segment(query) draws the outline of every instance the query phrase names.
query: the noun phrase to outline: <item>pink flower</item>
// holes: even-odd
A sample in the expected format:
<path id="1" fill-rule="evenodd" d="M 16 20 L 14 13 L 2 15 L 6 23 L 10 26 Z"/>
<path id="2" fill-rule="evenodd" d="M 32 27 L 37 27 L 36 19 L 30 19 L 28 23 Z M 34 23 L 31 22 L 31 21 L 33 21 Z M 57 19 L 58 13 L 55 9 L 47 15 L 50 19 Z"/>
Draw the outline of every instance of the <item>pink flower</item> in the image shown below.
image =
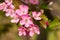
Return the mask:
<path id="1" fill-rule="evenodd" d="M 9 16 L 14 19 L 11 20 L 12 23 L 18 23 L 20 19 L 20 16 L 15 13 L 14 13 Z"/>
<path id="2" fill-rule="evenodd" d="M 41 17 L 41 12 L 34 12 L 36 11 L 32 12 L 32 15 L 35 20 L 41 20 L 40 15 Z"/>
<path id="3" fill-rule="evenodd" d="M 12 4 L 12 0 L 5 0 L 6 4 L 7 3 L 11 2 Z"/>
<path id="4" fill-rule="evenodd" d="M 28 1 L 32 4 L 39 4 L 39 0 L 30 0 Z"/>
<path id="5" fill-rule="evenodd" d="M 14 10 L 12 9 L 7 9 L 6 12 L 5 16 L 6 15 L 7 16 L 11 16 L 14 12 Z"/>
<path id="6" fill-rule="evenodd" d="M 17 19 L 15 18 L 20 18 L 20 16 L 15 13 L 13 13 L 9 16 L 12 18 Z"/>
<path id="7" fill-rule="evenodd" d="M 10 10 L 11 9 L 14 9 L 15 8 L 13 4 L 9 5 Z"/>
<path id="8" fill-rule="evenodd" d="M 3 8 L 3 3 L 1 3 L 0 6 L 0 10 L 4 9 Z"/>
<path id="9" fill-rule="evenodd" d="M 17 9 L 15 12 L 16 14 L 20 16 L 24 14 L 23 13 L 22 14 L 20 9 Z"/>
<path id="10" fill-rule="evenodd" d="M 26 11 L 24 14 L 24 12 L 19 9 L 18 8 L 15 12 L 16 14 L 20 16 L 28 14 L 27 13 Z"/>
<path id="11" fill-rule="evenodd" d="M 14 9 L 15 8 L 13 4 L 11 4 L 9 5 L 4 2 L 0 4 L 0 10 L 6 11 L 6 10 L 10 9 Z"/>
<path id="12" fill-rule="evenodd" d="M 12 19 L 11 22 L 14 23 L 18 23 L 19 21 L 19 19 Z"/>
<path id="13" fill-rule="evenodd" d="M 1 3 L 0 6 L 0 10 L 6 11 L 8 9 L 14 9 L 15 8 L 13 4 L 9 2 L 12 2 L 12 0 L 5 0 L 5 2 Z"/>
<path id="14" fill-rule="evenodd" d="M 13 13 L 9 16 L 12 18 L 11 22 L 14 23 L 18 23 L 20 19 L 20 16 L 16 15 L 18 14 Z"/>
<path id="15" fill-rule="evenodd" d="M 14 12 L 20 16 L 25 15 L 29 12 L 28 11 L 29 7 L 25 5 L 20 5 L 19 8 L 21 9 L 18 9 Z"/>
<path id="16" fill-rule="evenodd" d="M 5 8 L 6 4 L 4 2 L 0 4 L 0 10 L 3 10 Z"/>
<path id="17" fill-rule="evenodd" d="M 15 13 L 13 13 L 9 16 L 14 19 L 11 20 L 12 23 L 18 23 L 21 17 L 14 12 Z"/>
<path id="18" fill-rule="evenodd" d="M 6 4 L 3 10 L 4 11 L 6 11 L 10 9 L 14 9 L 15 8 L 14 5 L 11 4 L 9 5 Z"/>
<path id="19" fill-rule="evenodd" d="M 31 26 L 30 24 L 29 32 L 29 36 L 33 36 L 34 34 L 35 33 L 39 35 L 40 33 L 39 29 L 37 25 L 32 24 Z"/>
<path id="20" fill-rule="evenodd" d="M 32 37 L 35 33 L 39 35 L 40 33 L 39 29 L 37 25 L 31 24 L 33 25 L 31 25 L 27 28 L 24 26 L 20 26 L 18 30 L 19 36 L 24 36 L 28 35 Z"/>
<path id="21" fill-rule="evenodd" d="M 28 11 L 29 7 L 25 5 L 24 6 L 23 4 L 19 6 L 20 10 L 24 11 L 22 10 L 26 11 L 24 10 Z"/>
<path id="22" fill-rule="evenodd" d="M 23 25 L 25 25 L 25 27 L 29 27 L 30 24 L 34 24 L 33 23 L 31 19 L 30 15 L 25 15 L 21 16 L 20 24 Z"/>
<path id="23" fill-rule="evenodd" d="M 28 13 L 28 11 L 29 7 L 25 5 L 21 5 L 19 6 L 20 10 L 20 15 L 23 15 Z"/>
<path id="24" fill-rule="evenodd" d="M 26 32 L 26 28 L 22 26 L 20 26 L 20 29 L 19 27 L 18 32 L 19 36 L 26 36 L 27 35 Z"/>

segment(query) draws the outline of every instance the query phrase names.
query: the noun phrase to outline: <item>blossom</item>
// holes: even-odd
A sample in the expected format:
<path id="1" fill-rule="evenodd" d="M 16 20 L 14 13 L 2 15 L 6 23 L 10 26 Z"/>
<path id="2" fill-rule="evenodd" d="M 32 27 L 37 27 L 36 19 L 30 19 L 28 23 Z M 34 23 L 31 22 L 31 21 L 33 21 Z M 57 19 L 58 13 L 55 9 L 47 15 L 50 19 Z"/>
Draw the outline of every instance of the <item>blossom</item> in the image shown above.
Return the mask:
<path id="1" fill-rule="evenodd" d="M 18 29 L 18 32 L 19 36 L 26 36 L 27 35 L 26 32 L 26 28 L 24 26 L 20 26 Z"/>
<path id="2" fill-rule="evenodd" d="M 28 13 L 28 11 L 29 7 L 25 5 L 21 5 L 19 6 L 20 10 L 20 15 L 24 15 Z"/>
<path id="3" fill-rule="evenodd" d="M 1 3 L 0 6 L 0 10 L 4 10 L 9 7 L 10 4 L 10 8 L 11 8 L 15 7 L 12 5 L 12 0 L 5 0 L 5 2 Z"/>
<path id="4" fill-rule="evenodd" d="M 20 9 L 16 9 L 15 13 L 20 16 L 24 14 L 23 13 L 22 14 Z"/>
<path id="5" fill-rule="evenodd" d="M 10 0 L 5 0 L 6 1 L 0 4 L 0 10 L 6 11 L 7 9 L 14 9 L 15 8 L 14 5 L 12 3 L 10 3 Z M 11 0 L 11 1 L 13 1 Z"/>
<path id="6" fill-rule="evenodd" d="M 26 36 L 27 35 L 32 37 L 35 33 L 39 35 L 40 33 L 39 29 L 37 25 L 31 24 L 27 29 L 25 26 L 21 26 L 18 28 L 18 32 L 19 36 Z"/>
<path id="7" fill-rule="evenodd" d="M 11 22 L 14 23 L 18 23 L 19 21 L 19 19 L 12 19 Z"/>
<path id="8" fill-rule="evenodd" d="M 11 16 L 14 12 L 14 10 L 12 9 L 7 9 L 5 15 L 7 16 Z"/>
<path id="9" fill-rule="evenodd" d="M 11 15 L 12 19 L 11 22 L 14 23 L 18 23 L 20 19 L 20 17 L 14 14 L 15 15 Z"/>
<path id="10" fill-rule="evenodd" d="M 4 11 L 6 12 L 7 10 L 11 9 L 15 10 L 13 9 L 15 8 L 13 4 L 8 5 L 6 4 L 3 10 Z"/>
<path id="11" fill-rule="evenodd" d="M 20 4 L 19 9 L 16 10 L 15 13 L 20 16 L 28 14 L 28 11 L 29 7 L 25 5 L 21 5 Z"/>
<path id="12" fill-rule="evenodd" d="M 11 22 L 14 23 L 18 23 L 20 19 L 20 16 L 15 13 L 14 13 L 9 16 L 12 18 Z"/>
<path id="13" fill-rule="evenodd" d="M 41 17 L 41 12 L 37 12 L 35 11 L 31 13 L 33 14 L 32 15 L 35 20 L 41 20 L 40 15 Z"/>
<path id="14" fill-rule="evenodd" d="M 37 25 L 32 24 L 31 26 L 30 24 L 29 32 L 29 36 L 33 36 L 34 34 L 35 33 L 39 35 L 40 33 L 39 29 Z"/>
<path id="15" fill-rule="evenodd" d="M 9 16 L 12 18 L 20 18 L 19 14 L 18 16 L 15 12 L 13 13 L 11 13 L 13 14 Z"/>
<path id="16" fill-rule="evenodd" d="M 15 8 L 13 4 L 12 3 L 9 5 L 8 6 L 9 3 L 8 0 L 4 0 L 6 1 L 0 4 L 0 10 L 2 10 L 6 12 L 6 14 L 4 15 L 9 16 L 13 13 L 14 13 L 14 8 Z M 7 1 L 8 3 L 6 3 Z"/>
<path id="17" fill-rule="evenodd" d="M 30 0 L 28 1 L 32 4 L 39 4 L 39 0 Z"/>
<path id="18" fill-rule="evenodd" d="M 30 24 L 33 24 L 32 20 L 30 16 L 31 15 L 23 15 L 21 18 L 20 23 L 21 25 L 25 25 L 25 27 L 29 27 Z"/>
<path id="19" fill-rule="evenodd" d="M 12 23 L 18 23 L 21 17 L 14 12 L 15 13 L 13 13 L 9 16 L 14 19 L 11 20 Z"/>
<path id="20" fill-rule="evenodd" d="M 29 7 L 25 5 L 24 6 L 23 4 L 19 6 L 20 10 L 24 11 L 22 10 L 26 11 L 24 10 L 28 11 Z"/>
<path id="21" fill-rule="evenodd" d="M 0 10 L 3 10 L 5 8 L 6 4 L 4 2 L 0 4 Z"/>
<path id="22" fill-rule="evenodd" d="M 25 5 L 21 4 L 23 5 L 19 5 L 19 9 L 14 10 L 16 9 L 15 8 L 13 4 L 12 5 L 12 0 L 5 0 L 5 2 L 1 3 L 0 6 L 0 10 L 2 10 L 7 13 L 5 13 L 6 16 L 10 16 L 12 18 L 11 22 L 14 23 L 19 23 L 21 25 L 18 29 L 18 32 L 19 36 L 25 36 L 29 34 L 29 36 L 33 36 L 35 33 L 39 35 L 40 33 L 38 26 L 34 24 L 33 23 L 31 16 L 28 14 L 29 10 L 29 7 Z M 41 20 L 40 15 L 41 17 L 41 12 L 34 12 L 36 11 L 32 12 L 32 17 L 36 20 Z M 38 4 L 39 2 L 39 0 L 29 0 L 29 2 L 33 4 Z M 28 0 L 26 0 L 26 4 L 27 2 Z"/>
<path id="23" fill-rule="evenodd" d="M 12 0 L 5 0 L 5 3 L 8 5 L 12 4 Z"/>
<path id="24" fill-rule="evenodd" d="M 10 9 L 14 9 L 15 8 L 13 4 L 9 5 Z"/>

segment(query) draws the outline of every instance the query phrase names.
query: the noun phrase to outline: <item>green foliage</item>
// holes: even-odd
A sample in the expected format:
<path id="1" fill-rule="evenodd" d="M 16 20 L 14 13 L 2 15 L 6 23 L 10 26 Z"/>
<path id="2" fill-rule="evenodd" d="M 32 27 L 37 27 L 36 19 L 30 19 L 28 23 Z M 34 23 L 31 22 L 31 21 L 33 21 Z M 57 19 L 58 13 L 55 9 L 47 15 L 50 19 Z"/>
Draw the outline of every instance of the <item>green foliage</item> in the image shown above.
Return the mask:
<path id="1" fill-rule="evenodd" d="M 42 4 L 41 3 L 40 8 L 44 9 L 48 9 L 48 5 L 46 4 Z"/>
<path id="2" fill-rule="evenodd" d="M 56 35 L 54 31 L 50 32 L 49 31 L 47 38 L 47 40 L 56 40 L 56 36 L 54 35 Z"/>
<path id="3" fill-rule="evenodd" d="M 52 28 L 60 26 L 60 19 L 56 17 L 55 18 L 54 20 L 50 22 L 49 28 L 52 29 Z"/>

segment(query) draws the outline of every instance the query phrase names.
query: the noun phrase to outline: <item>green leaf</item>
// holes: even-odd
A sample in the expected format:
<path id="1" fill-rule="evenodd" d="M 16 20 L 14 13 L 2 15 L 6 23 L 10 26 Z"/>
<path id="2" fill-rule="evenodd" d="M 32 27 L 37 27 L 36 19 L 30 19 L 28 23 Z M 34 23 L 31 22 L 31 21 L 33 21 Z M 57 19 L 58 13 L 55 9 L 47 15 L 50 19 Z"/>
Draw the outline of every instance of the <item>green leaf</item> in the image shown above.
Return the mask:
<path id="1" fill-rule="evenodd" d="M 43 9 L 48 9 L 48 5 L 46 4 L 42 4 L 39 6 Z"/>
<path id="2" fill-rule="evenodd" d="M 60 23 L 59 18 L 55 17 L 55 19 L 50 23 L 49 28 L 51 28 L 51 29 L 55 27 L 60 26 Z"/>

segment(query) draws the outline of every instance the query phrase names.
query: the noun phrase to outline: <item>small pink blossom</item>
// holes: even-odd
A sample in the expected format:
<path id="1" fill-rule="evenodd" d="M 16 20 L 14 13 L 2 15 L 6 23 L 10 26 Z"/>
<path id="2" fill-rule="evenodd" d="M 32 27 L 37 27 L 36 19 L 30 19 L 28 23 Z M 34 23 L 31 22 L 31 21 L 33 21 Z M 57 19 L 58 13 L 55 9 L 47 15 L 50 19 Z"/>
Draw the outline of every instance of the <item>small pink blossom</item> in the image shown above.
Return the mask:
<path id="1" fill-rule="evenodd" d="M 18 23 L 19 21 L 19 19 L 12 19 L 11 22 L 14 23 Z"/>
<path id="2" fill-rule="evenodd" d="M 29 32 L 29 36 L 31 36 L 31 37 L 35 34 L 33 30 L 30 30 Z"/>
<path id="3" fill-rule="evenodd" d="M 23 13 L 22 14 L 20 9 L 17 9 L 15 12 L 16 14 L 20 16 L 24 14 Z"/>
<path id="4" fill-rule="evenodd" d="M 11 16 L 14 12 L 14 10 L 12 9 L 7 9 L 5 15 L 7 16 Z"/>
<path id="5" fill-rule="evenodd" d="M 0 6 L 0 10 L 6 11 L 8 9 L 14 9 L 15 8 L 13 4 L 9 2 L 12 2 L 12 0 L 5 0 L 5 2 L 1 3 Z"/>
<path id="6" fill-rule="evenodd" d="M 21 5 L 19 6 L 20 10 L 20 13 L 21 15 L 29 13 L 28 12 L 29 7 L 25 5 Z"/>
<path id="7" fill-rule="evenodd" d="M 0 4 L 0 10 L 6 11 L 8 9 L 14 9 L 15 8 L 13 4 L 7 5 L 7 4 L 3 2 L 3 3 Z"/>
<path id="8" fill-rule="evenodd" d="M 15 8 L 13 4 L 9 5 L 10 9 L 14 9 Z"/>
<path id="9" fill-rule="evenodd" d="M 35 20 L 41 20 L 40 15 L 41 17 L 41 12 L 34 12 L 36 11 L 32 12 L 32 15 Z"/>
<path id="10" fill-rule="evenodd" d="M 28 35 L 32 37 L 35 33 L 39 35 L 40 33 L 39 29 L 37 25 L 31 24 L 33 25 L 31 25 L 27 28 L 24 26 L 20 26 L 18 30 L 19 36 L 24 36 Z"/>
<path id="11" fill-rule="evenodd" d="M 18 23 L 20 19 L 21 18 L 17 15 L 13 14 L 9 17 L 14 18 L 10 21 L 13 23 Z"/>
<path id="12" fill-rule="evenodd" d="M 28 15 L 23 15 L 21 18 L 20 23 L 21 25 L 25 25 L 25 27 L 29 27 L 30 24 L 34 24 L 33 23 L 30 16 Z"/>
<path id="13" fill-rule="evenodd" d="M 31 26 L 30 24 L 29 32 L 29 36 L 33 36 L 34 34 L 35 33 L 39 35 L 40 33 L 39 29 L 37 25 L 32 24 Z"/>
<path id="14" fill-rule="evenodd" d="M 12 3 L 12 0 L 5 0 L 5 3 Z"/>
<path id="15" fill-rule="evenodd" d="M 20 4 L 19 9 L 18 9 L 14 12 L 20 16 L 28 14 L 28 11 L 29 7 L 25 5 L 21 5 Z"/>
<path id="16" fill-rule="evenodd" d="M 15 9 L 14 5 L 10 4 L 12 5 L 7 5 L 6 3 L 2 5 L 4 6 L 2 6 L 3 8 L 1 9 L 7 13 L 4 15 L 9 16 L 13 13 L 14 13 L 14 7 Z"/>
<path id="17" fill-rule="evenodd" d="M 28 1 L 32 4 L 39 4 L 39 0 L 30 0 Z"/>
<path id="18" fill-rule="evenodd" d="M 6 4 L 3 10 L 4 11 L 5 11 L 9 9 L 14 9 L 15 8 L 14 5 L 10 4 L 12 5 L 8 5 Z"/>
<path id="19" fill-rule="evenodd" d="M 28 13 L 23 10 L 22 12 L 20 9 L 17 9 L 15 12 L 16 14 L 20 16 L 25 15 Z"/>
<path id="20" fill-rule="evenodd" d="M 0 10 L 3 10 L 5 8 L 6 4 L 4 2 L 0 4 Z"/>
<path id="21" fill-rule="evenodd" d="M 18 23 L 20 19 L 20 18 L 19 14 L 18 16 L 15 12 L 11 14 L 10 17 L 14 19 L 11 20 L 12 23 Z"/>
<path id="22" fill-rule="evenodd" d="M 12 0 L 5 0 L 5 2 L 1 3 L 0 6 L 0 10 L 5 10 L 8 6 L 9 8 L 9 4 L 12 8 L 13 7 L 12 2 Z"/>
<path id="23" fill-rule="evenodd" d="M 13 13 L 9 16 L 12 18 L 17 19 L 15 18 L 20 18 L 20 16 L 15 13 Z"/>
<path id="24" fill-rule="evenodd" d="M 3 8 L 3 3 L 1 3 L 0 6 L 0 10 L 4 9 Z"/>
<path id="25" fill-rule="evenodd" d="M 26 9 L 28 12 L 29 7 L 25 5 L 23 5 L 23 4 L 19 6 L 20 10 L 24 11 L 23 10 L 23 8 L 25 12 Z"/>
<path id="26" fill-rule="evenodd" d="M 26 32 L 26 28 L 22 26 L 20 26 L 20 29 L 19 27 L 18 32 L 19 36 L 26 36 L 27 35 Z"/>

